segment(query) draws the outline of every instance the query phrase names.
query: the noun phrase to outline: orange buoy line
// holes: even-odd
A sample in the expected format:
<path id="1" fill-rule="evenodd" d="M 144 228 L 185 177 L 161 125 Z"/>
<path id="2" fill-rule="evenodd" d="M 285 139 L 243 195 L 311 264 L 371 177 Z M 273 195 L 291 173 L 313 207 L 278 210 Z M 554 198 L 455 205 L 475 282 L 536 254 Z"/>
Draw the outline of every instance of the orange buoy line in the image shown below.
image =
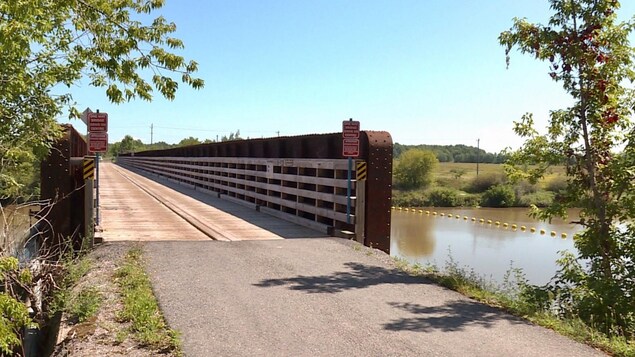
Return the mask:
<path id="1" fill-rule="evenodd" d="M 523 225 L 511 224 L 504 222 L 481 218 L 473 217 L 463 216 L 463 220 L 467 222 L 470 221 L 476 223 L 492 225 L 502 229 L 510 229 L 516 232 L 519 228 L 522 232 L 528 231 L 535 234 L 538 230 L 534 227 L 527 228 L 527 227 Z M 391 209 L 394 210 L 409 212 L 417 212 L 421 214 L 444 217 L 460 219 L 462 217 L 458 214 L 454 214 L 420 209 L 399 207 L 397 206 L 392 206 Z M 545 235 L 547 232 L 544 228 L 538 231 L 541 235 Z M 561 233 L 560 237 L 565 240 L 568 236 L 567 233 Z M 550 236 L 555 237 L 558 235 L 556 231 L 550 231 Z"/>

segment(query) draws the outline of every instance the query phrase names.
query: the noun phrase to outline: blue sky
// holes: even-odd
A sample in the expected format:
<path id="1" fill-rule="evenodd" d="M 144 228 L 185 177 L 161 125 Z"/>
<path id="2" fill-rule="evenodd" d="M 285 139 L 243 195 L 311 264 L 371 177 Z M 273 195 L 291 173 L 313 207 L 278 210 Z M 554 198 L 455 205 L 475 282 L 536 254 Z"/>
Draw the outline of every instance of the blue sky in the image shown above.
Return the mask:
<path id="1" fill-rule="evenodd" d="M 80 109 L 89 106 L 109 113 L 109 142 L 119 141 L 126 134 L 150 143 L 150 125 L 154 123 L 154 141 L 177 142 L 184 137 L 215 138 L 240 129 L 241 136 L 255 138 L 288 135 L 337 132 L 341 130 L 341 122 L 351 117 L 361 122 L 362 130 L 382 130 L 390 132 L 394 142 L 405 144 L 464 144 L 476 146 L 477 138 L 485 150 L 498 151 L 508 146 L 517 147 L 521 142 L 512 132 L 512 122 L 526 112 L 533 112 L 539 125 L 544 126 L 550 110 L 567 106 L 571 101 L 558 84 L 549 79 L 547 64 L 517 53 L 512 55 L 510 68 L 506 70 L 504 50 L 498 43 L 497 36 L 512 25 L 512 17 L 527 17 L 530 21 L 546 23 L 550 14 L 548 0 L 427 1 L 331 0 L 244 0 L 220 1 L 168 0 L 160 13 L 178 25 L 176 36 L 184 40 L 186 49 L 179 53 L 200 63 L 198 76 L 205 80 L 205 88 L 197 91 L 182 86 L 174 102 L 158 97 L 152 102 L 137 101 L 118 105 L 108 103 L 103 91 L 79 84 L 71 89 Z M 635 4 L 622 1 L 621 18 L 635 14 Z M 80 131 L 86 130 L 82 122 L 73 121 Z"/>

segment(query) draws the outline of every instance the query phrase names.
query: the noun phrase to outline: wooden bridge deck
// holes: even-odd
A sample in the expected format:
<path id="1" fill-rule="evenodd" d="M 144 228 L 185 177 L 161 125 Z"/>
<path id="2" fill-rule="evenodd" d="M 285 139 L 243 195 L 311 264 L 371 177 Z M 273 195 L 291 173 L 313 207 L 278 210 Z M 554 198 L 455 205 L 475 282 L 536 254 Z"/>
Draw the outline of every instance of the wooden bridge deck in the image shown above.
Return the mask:
<path id="1" fill-rule="evenodd" d="M 309 238 L 325 236 L 319 232 L 276 218 L 246 207 L 164 180 L 155 181 L 111 163 L 104 162 L 100 163 L 100 226 L 102 230 L 101 236 L 107 241 L 125 240 L 158 241 L 171 240 L 205 240 L 212 239 L 228 241 L 243 240 L 265 240 L 291 238 Z"/>

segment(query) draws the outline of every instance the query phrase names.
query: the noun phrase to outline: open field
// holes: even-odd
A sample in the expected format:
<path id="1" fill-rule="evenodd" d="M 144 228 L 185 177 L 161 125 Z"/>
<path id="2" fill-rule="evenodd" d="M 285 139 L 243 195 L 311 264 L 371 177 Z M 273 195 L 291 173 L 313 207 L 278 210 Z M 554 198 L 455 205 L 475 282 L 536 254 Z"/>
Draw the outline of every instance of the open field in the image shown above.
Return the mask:
<path id="1" fill-rule="evenodd" d="M 455 181 L 468 182 L 476 176 L 476 163 L 465 163 L 441 162 L 433 172 L 434 181 L 448 182 Z M 504 171 L 503 164 L 480 163 L 479 166 L 479 175 L 487 175 L 498 174 L 503 175 Z M 558 177 L 564 177 L 565 171 L 564 166 L 555 166 L 549 169 L 550 173 L 546 175 L 543 183 Z M 455 172 L 464 172 L 457 180 Z"/>

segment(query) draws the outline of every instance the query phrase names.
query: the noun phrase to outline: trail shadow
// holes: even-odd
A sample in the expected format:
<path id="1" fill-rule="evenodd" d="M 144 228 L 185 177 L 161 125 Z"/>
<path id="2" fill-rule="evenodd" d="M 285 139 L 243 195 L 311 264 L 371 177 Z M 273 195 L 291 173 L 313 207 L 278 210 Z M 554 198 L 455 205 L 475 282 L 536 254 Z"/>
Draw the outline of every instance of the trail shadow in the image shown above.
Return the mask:
<path id="1" fill-rule="evenodd" d="M 285 221 L 267 214 L 258 212 L 253 209 L 212 195 L 169 180 L 159 175 L 125 165 L 117 165 L 120 167 L 171 189 L 208 205 L 224 212 L 232 215 L 260 228 L 266 230 L 286 239 L 301 238 L 311 238 L 330 237 L 330 236 L 309 228 Z"/>
<path id="2" fill-rule="evenodd" d="M 405 331 L 428 332 L 435 330 L 440 330 L 444 332 L 460 331 L 470 326 L 475 326 L 487 328 L 491 328 L 499 321 L 506 321 L 512 324 L 527 324 L 527 322 L 521 319 L 510 315 L 502 311 L 474 301 L 464 300 L 455 300 L 447 303 L 441 306 L 425 306 L 414 303 L 404 303 L 390 302 L 388 304 L 398 309 L 406 311 L 411 313 L 416 316 L 406 318 L 402 318 L 384 325 L 385 330 L 398 331 Z"/>
<path id="3" fill-rule="evenodd" d="M 350 270 L 337 272 L 329 275 L 313 276 L 299 276 L 290 278 L 270 279 L 266 279 L 254 285 L 260 287 L 288 286 L 289 290 L 294 290 L 303 291 L 309 293 L 338 293 L 346 290 L 366 288 L 372 286 L 386 284 L 422 284 L 429 283 L 427 280 L 409 275 L 400 271 L 376 266 L 370 266 L 359 263 L 350 262 L 343 264 Z"/>

